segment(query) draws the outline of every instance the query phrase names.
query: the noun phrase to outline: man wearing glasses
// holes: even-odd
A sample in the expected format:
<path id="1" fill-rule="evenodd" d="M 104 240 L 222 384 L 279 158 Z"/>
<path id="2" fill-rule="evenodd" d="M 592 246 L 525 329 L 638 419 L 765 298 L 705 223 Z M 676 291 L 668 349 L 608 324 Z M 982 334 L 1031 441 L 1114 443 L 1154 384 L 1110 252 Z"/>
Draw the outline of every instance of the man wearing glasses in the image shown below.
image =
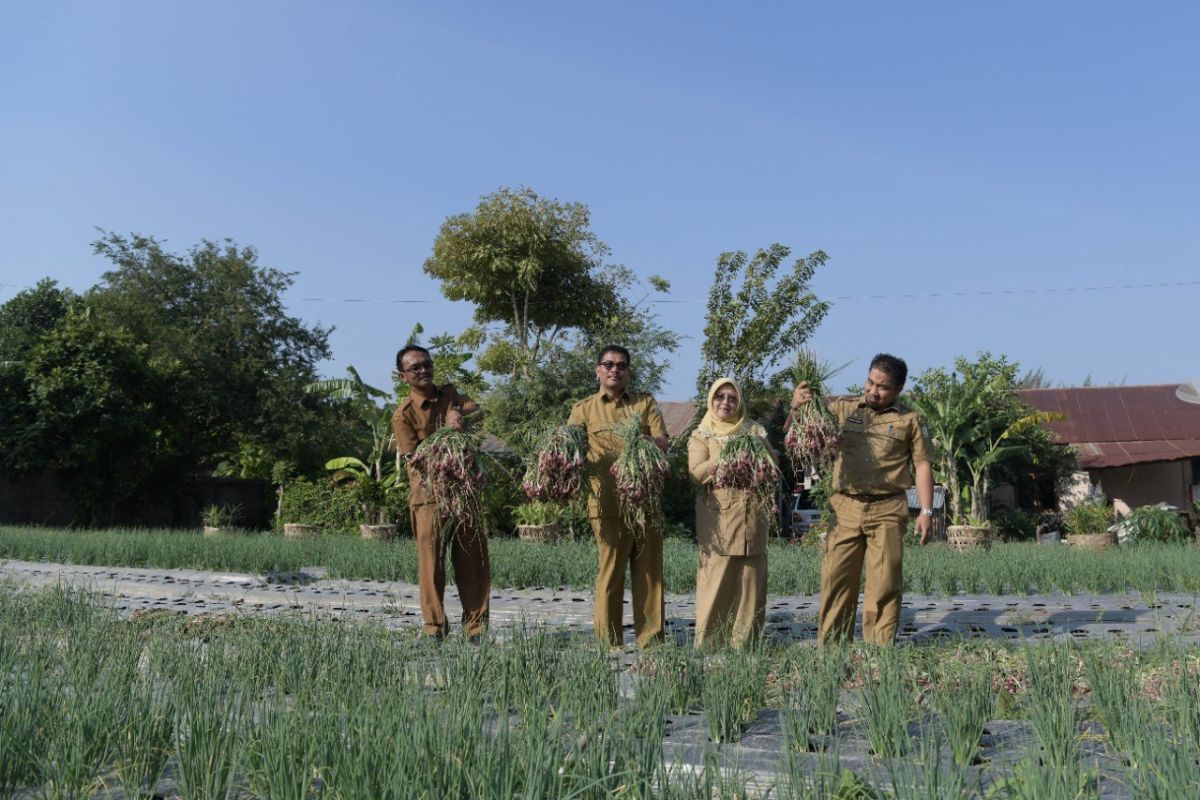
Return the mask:
<path id="1" fill-rule="evenodd" d="M 596 368 L 599 391 L 574 405 L 568 422 L 586 428 L 588 441 L 587 472 L 591 489 L 588 503 L 590 520 L 598 544 L 599 560 L 593 619 L 596 637 L 614 647 L 622 646 L 622 614 L 626 565 L 631 567 L 634 631 L 638 646 L 644 647 L 664 637 L 663 559 L 661 531 L 652 526 L 636 533 L 622 522 L 611 468 L 623 447 L 615 429 L 633 415 L 641 418 L 643 435 L 650 436 L 663 451 L 669 444 L 662 414 L 654 398 L 648 394 L 627 392 L 631 365 L 629 350 L 611 344 L 601 350 Z"/>
<path id="2" fill-rule="evenodd" d="M 392 427 L 400 455 L 411 455 L 420 443 L 443 425 L 463 430 L 465 418 L 479 412 L 479 405 L 447 383 L 439 387 L 434 383 L 434 367 L 429 350 L 411 344 L 397 353 L 397 368 L 412 391 L 394 413 Z M 428 496 L 417 473 L 409 469 L 410 491 L 409 497 L 410 517 L 418 552 L 419 600 L 426 634 L 440 638 L 449 632 L 444 607 L 446 540 L 442 535 L 442 521 L 432 497 Z M 483 632 L 489 619 L 490 565 L 486 535 L 481 531 L 457 531 L 451 539 L 450 552 L 463 611 L 462 625 L 467 636 L 476 640 Z"/>

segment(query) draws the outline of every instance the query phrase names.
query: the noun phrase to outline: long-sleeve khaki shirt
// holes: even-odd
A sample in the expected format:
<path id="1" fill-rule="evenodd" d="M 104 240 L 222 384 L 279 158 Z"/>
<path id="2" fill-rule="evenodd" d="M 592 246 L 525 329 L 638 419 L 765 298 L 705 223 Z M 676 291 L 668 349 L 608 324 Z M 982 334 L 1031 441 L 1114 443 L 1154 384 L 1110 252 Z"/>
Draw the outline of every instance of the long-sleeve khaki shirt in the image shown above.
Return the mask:
<path id="1" fill-rule="evenodd" d="M 459 394 L 453 384 L 448 383 L 436 388 L 432 397 L 421 397 L 411 394 L 403 401 L 393 414 L 392 425 L 397 451 L 402 455 L 409 455 L 415 451 L 419 444 L 444 425 L 447 413 L 451 408 L 472 402 L 469 397 Z M 417 472 L 409 466 L 408 471 L 410 484 L 409 501 L 411 506 L 421 505 L 431 501 Z"/>
<path id="2" fill-rule="evenodd" d="M 620 513 L 615 479 L 611 473 L 612 466 L 623 449 L 622 441 L 616 432 L 617 427 L 632 416 L 640 416 L 643 435 L 665 438 L 668 434 L 661 411 L 652 395 L 641 393 L 625 393 L 614 402 L 602 390 L 573 405 L 568 422 L 586 428 L 588 448 L 586 472 L 590 487 L 588 502 L 589 515 L 593 518 L 617 517 Z"/>
<path id="3" fill-rule="evenodd" d="M 712 473 L 724 444 L 722 437 L 715 437 L 697 428 L 688 440 L 688 462 L 690 475 L 697 488 L 695 507 L 697 540 L 701 550 L 727 556 L 757 556 L 765 553 L 770 522 L 767 512 L 755 506 L 742 490 L 726 488 L 717 489 L 711 485 Z M 756 423 L 751 423 L 750 432 L 766 440 L 766 431 Z"/>
<path id="4" fill-rule="evenodd" d="M 870 408 L 862 398 L 832 400 L 828 406 L 840 424 L 842 440 L 834 467 L 833 486 L 836 491 L 857 494 L 897 494 L 914 485 L 912 462 L 932 461 L 933 450 L 923 422 L 918 413 L 898 404 L 877 411 Z"/>

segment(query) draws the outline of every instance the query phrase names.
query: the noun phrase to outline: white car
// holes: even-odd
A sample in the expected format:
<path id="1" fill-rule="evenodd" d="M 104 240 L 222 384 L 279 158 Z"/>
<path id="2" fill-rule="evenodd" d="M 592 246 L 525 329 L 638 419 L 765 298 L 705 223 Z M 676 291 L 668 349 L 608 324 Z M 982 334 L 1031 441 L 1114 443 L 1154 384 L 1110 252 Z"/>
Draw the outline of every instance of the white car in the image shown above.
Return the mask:
<path id="1" fill-rule="evenodd" d="M 791 525 L 793 535 L 800 535 L 810 530 L 819 523 L 821 516 L 821 510 L 801 507 L 803 500 L 801 494 L 793 494 L 793 504 L 791 512 Z"/>

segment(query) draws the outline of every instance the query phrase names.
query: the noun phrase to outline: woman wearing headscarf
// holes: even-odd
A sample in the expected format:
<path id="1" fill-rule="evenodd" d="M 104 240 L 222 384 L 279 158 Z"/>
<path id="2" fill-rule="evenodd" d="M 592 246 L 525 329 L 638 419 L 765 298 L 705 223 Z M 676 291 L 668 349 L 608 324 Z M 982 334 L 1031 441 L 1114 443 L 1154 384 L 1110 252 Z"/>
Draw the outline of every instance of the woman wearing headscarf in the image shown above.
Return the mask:
<path id="1" fill-rule="evenodd" d="M 746 419 L 740 389 L 730 377 L 715 380 L 709 390 L 705 415 L 688 440 L 688 469 L 697 489 L 695 509 L 699 557 L 697 584 L 695 643 L 697 647 L 729 643 L 736 647 L 744 646 L 762 632 L 765 621 L 767 570 L 766 544 L 770 522 L 767 512 L 757 507 L 742 490 L 712 487 L 712 474 L 723 447 L 734 435 L 745 432 L 766 439 L 766 432 L 760 424 Z"/>

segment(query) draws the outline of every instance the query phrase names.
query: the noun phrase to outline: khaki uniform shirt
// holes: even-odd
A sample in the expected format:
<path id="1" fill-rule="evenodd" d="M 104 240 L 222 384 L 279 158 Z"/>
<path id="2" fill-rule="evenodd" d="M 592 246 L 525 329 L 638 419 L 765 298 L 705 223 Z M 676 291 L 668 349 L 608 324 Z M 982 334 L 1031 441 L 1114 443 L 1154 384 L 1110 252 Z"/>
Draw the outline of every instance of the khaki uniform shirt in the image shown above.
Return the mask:
<path id="1" fill-rule="evenodd" d="M 568 423 L 583 426 L 587 432 L 587 474 L 591 490 L 588 500 L 589 515 L 594 518 L 604 518 L 620 516 L 615 478 L 611 475 L 611 468 L 624 446 L 615 429 L 623 422 L 633 416 L 641 417 L 643 434 L 655 437 L 668 435 L 661 411 L 653 397 L 648 394 L 627 392 L 615 401 L 609 399 L 602 390 L 573 405 Z"/>
<path id="2" fill-rule="evenodd" d="M 862 398 L 833 400 L 828 406 L 841 425 L 842 441 L 834 467 L 833 487 L 836 491 L 854 494 L 888 495 L 903 492 L 914 485 L 912 462 L 932 460 L 933 449 L 923 422 L 917 412 L 896 404 L 877 411 L 870 408 Z"/>
<path id="3" fill-rule="evenodd" d="M 695 483 L 699 485 L 695 506 L 697 541 L 701 550 L 727 556 L 756 556 L 765 554 L 770 521 L 766 512 L 755 507 L 743 490 L 711 487 L 711 475 L 724 444 L 721 437 L 715 437 L 697 428 L 688 440 L 688 462 L 690 475 Z M 749 431 L 765 440 L 767 434 L 760 424 L 752 423 Z"/>
<path id="4" fill-rule="evenodd" d="M 421 398 L 411 393 L 395 411 L 392 420 L 392 427 L 398 453 L 408 456 L 415 451 L 418 445 L 445 424 L 446 415 L 450 408 L 470 402 L 470 398 L 459 393 L 451 383 L 436 388 L 433 397 Z M 419 475 L 409 467 L 408 472 L 410 484 L 409 505 L 422 505 L 429 501 Z"/>

